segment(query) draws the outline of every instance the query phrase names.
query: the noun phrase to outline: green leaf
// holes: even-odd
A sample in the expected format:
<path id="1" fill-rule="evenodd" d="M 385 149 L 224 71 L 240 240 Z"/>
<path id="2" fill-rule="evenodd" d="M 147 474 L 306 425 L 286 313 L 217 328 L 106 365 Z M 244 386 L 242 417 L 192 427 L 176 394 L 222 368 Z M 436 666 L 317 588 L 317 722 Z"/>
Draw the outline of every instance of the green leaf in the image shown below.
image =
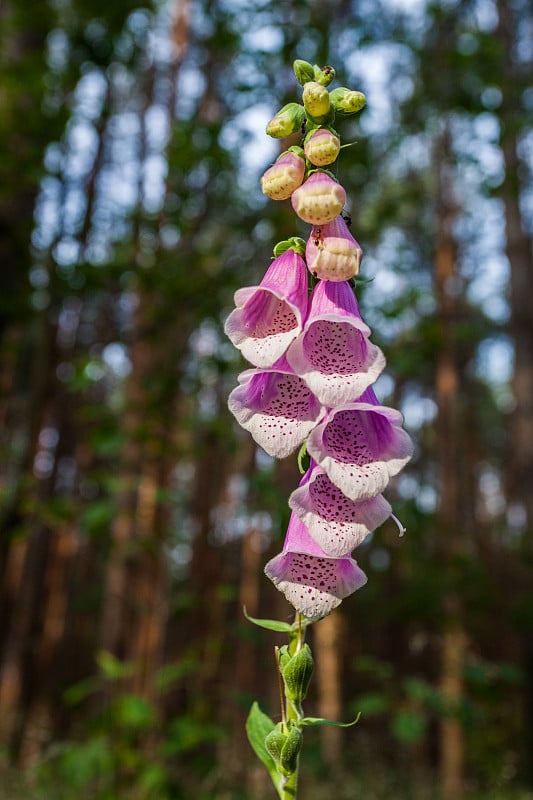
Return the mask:
<path id="1" fill-rule="evenodd" d="M 134 668 L 132 664 L 127 662 L 123 662 L 118 659 L 110 652 L 102 650 L 97 653 L 96 658 L 97 663 L 100 669 L 106 678 L 110 680 L 117 680 L 130 677 L 134 674 Z"/>
<path id="2" fill-rule="evenodd" d="M 267 619 L 260 619 L 254 618 L 248 615 L 245 606 L 242 611 L 247 620 L 260 627 L 269 630 L 280 632 L 284 632 L 289 634 L 292 632 L 293 628 L 292 624 L 280 621 Z"/>
<path id="3" fill-rule="evenodd" d="M 63 692 L 63 698 L 66 704 L 70 706 L 76 705 L 82 702 L 97 691 L 100 687 L 101 683 L 99 679 L 95 677 L 90 677 L 70 686 Z"/>
<path id="4" fill-rule="evenodd" d="M 312 726 L 327 725 L 346 728 L 355 725 L 359 720 L 361 715 L 359 712 L 357 716 L 352 722 L 344 723 L 323 719 L 324 718 L 306 717 L 302 718 L 299 722 L 299 725 L 306 726 Z"/>
<path id="5" fill-rule="evenodd" d="M 426 721 L 421 715 L 411 711 L 402 711 L 397 714 L 393 720 L 391 727 L 394 734 L 398 739 L 404 742 L 413 744 L 419 741 L 423 737 L 426 727 Z"/>
<path id="6" fill-rule="evenodd" d="M 155 724 L 156 720 L 156 716 L 153 707 L 144 699 L 136 695 L 129 694 L 119 698 L 115 708 L 116 721 L 120 724 L 128 728 L 139 730 L 144 730 L 149 728 Z"/>
<path id="7" fill-rule="evenodd" d="M 360 696 L 357 698 L 356 703 L 361 712 L 368 715 L 373 715 L 383 713 L 387 711 L 390 705 L 388 698 L 384 694 L 377 692 L 371 692 Z"/>
<path id="8" fill-rule="evenodd" d="M 168 664 L 160 668 L 156 674 L 155 681 L 158 690 L 163 692 L 167 691 L 189 674 L 193 673 L 198 666 L 197 659 L 191 656 L 188 656 L 174 663 Z"/>
<path id="9" fill-rule="evenodd" d="M 265 740 L 268 734 L 272 732 L 275 728 L 274 722 L 265 714 L 261 710 L 257 702 L 254 701 L 247 719 L 246 726 L 246 730 L 249 741 L 254 751 L 260 760 L 264 763 L 277 790 L 280 797 L 282 797 L 280 784 L 281 778 L 273 759 L 265 747 Z"/>
<path id="10" fill-rule="evenodd" d="M 291 637 L 301 628 L 305 628 L 317 620 L 310 620 L 302 616 L 301 616 L 299 622 L 297 619 L 295 622 L 291 623 L 275 620 L 265 619 L 260 619 L 252 617 L 247 613 L 246 607 L 243 607 L 243 613 L 247 620 L 260 627 L 269 630 L 287 633 Z"/>

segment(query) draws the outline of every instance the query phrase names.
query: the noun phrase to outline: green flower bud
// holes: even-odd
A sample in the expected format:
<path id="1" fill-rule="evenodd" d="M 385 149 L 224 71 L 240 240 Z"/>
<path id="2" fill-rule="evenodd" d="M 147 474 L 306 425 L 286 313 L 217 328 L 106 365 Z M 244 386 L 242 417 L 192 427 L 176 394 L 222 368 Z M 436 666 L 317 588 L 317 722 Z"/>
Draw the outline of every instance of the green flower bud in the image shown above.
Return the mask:
<path id="1" fill-rule="evenodd" d="M 321 68 L 314 64 L 314 73 L 313 78 L 309 79 L 311 80 L 313 79 L 322 85 L 327 87 L 331 83 L 335 77 L 335 72 L 334 68 L 328 65 Z"/>
<path id="2" fill-rule="evenodd" d="M 344 113 L 353 113 L 362 109 L 366 102 L 366 97 L 362 92 L 350 90 L 346 88 L 340 87 L 333 90 L 330 94 L 330 101 L 335 110 Z"/>
<path id="3" fill-rule="evenodd" d="M 298 757 L 301 749 L 303 738 L 301 731 L 294 725 L 290 730 L 283 745 L 279 761 L 279 767 L 281 772 L 287 776 L 295 772 L 298 765 Z"/>
<path id="4" fill-rule="evenodd" d="M 297 703 L 301 703 L 305 698 L 313 670 L 314 664 L 312 654 L 308 644 L 304 644 L 300 650 L 285 665 L 282 671 L 283 678 L 285 686 L 285 693 L 287 698 Z"/>
<path id="5" fill-rule="evenodd" d="M 305 119 L 305 109 L 299 104 L 291 102 L 284 106 L 266 126 L 266 133 L 273 138 L 280 138 L 285 137 L 301 129 L 303 123 Z"/>
<path id="6" fill-rule="evenodd" d="M 330 96 L 328 90 L 318 82 L 314 81 L 310 81 L 305 84 L 303 91 L 302 98 L 305 109 L 310 116 L 314 118 L 320 119 L 327 116 L 330 111 Z"/>
<path id="7" fill-rule="evenodd" d="M 299 59 L 294 61 L 293 66 L 294 73 L 298 82 L 303 86 L 306 83 L 315 79 L 315 73 L 312 65 L 305 61 Z"/>
<path id="8" fill-rule="evenodd" d="M 287 734 L 282 731 L 282 723 L 279 723 L 265 738 L 264 744 L 266 749 L 278 766 L 281 759 L 282 751 L 288 737 Z"/>

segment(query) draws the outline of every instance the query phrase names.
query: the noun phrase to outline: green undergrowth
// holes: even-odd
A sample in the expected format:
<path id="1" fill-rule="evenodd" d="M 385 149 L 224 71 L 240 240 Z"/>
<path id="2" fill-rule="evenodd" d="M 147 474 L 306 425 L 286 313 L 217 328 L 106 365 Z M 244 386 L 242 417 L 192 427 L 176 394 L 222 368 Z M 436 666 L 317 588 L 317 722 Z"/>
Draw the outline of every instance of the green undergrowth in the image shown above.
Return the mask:
<path id="1" fill-rule="evenodd" d="M 305 800 L 350 800 L 363 797 L 367 800 L 437 800 L 436 781 L 429 780 L 415 789 L 402 786 L 402 776 L 376 769 L 367 776 L 355 776 L 345 773 L 335 778 L 328 776 L 321 780 L 313 773 L 304 774 L 300 783 L 300 791 Z M 4 767 L 0 769 L 0 800 L 80 800 L 80 794 L 75 788 L 66 786 L 62 783 L 55 786 L 49 782 L 41 784 L 35 771 L 23 771 Z M 222 787 L 222 782 L 211 776 L 207 775 L 198 779 L 198 790 L 194 800 L 273 800 L 275 793 L 265 780 L 264 792 L 258 786 L 252 790 L 238 790 Z M 533 800 L 533 790 L 509 788 L 479 791 L 475 789 L 467 790 L 461 800 Z M 163 794 L 146 792 L 133 787 L 108 797 L 112 800 L 183 800 L 185 796 L 178 791 Z M 221 788 L 215 788 L 219 783 Z"/>

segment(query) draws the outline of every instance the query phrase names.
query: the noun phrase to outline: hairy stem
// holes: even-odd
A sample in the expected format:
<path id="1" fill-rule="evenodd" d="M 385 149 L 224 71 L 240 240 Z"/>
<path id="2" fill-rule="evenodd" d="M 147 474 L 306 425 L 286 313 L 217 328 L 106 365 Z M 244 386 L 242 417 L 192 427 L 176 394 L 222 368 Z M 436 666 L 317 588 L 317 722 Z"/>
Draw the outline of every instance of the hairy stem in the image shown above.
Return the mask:
<path id="1" fill-rule="evenodd" d="M 297 636 L 291 637 L 289 645 L 289 651 L 292 656 L 299 651 L 304 643 L 305 635 L 305 628 L 302 624 L 303 618 L 301 614 L 296 613 L 295 619 L 295 623 L 298 623 Z M 294 773 L 288 777 L 282 787 L 281 800 L 294 800 L 297 795 L 297 788 L 299 767 L 299 763 Z M 285 706 L 285 717 L 288 722 L 293 721 L 298 722 L 303 716 L 303 712 L 300 705 L 293 702 L 287 698 Z"/>

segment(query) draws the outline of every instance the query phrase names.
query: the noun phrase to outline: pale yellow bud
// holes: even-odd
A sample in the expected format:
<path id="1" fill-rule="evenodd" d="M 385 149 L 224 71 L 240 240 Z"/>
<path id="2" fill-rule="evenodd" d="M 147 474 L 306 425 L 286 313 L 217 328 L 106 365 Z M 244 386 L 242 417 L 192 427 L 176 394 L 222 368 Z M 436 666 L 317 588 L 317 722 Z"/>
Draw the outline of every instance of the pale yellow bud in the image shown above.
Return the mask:
<path id="1" fill-rule="evenodd" d="M 305 155 L 314 166 L 325 166 L 334 162 L 339 154 L 341 145 L 338 137 L 330 131 L 324 128 L 320 128 L 312 133 L 312 134 L 306 142 L 304 146 Z"/>
<path id="2" fill-rule="evenodd" d="M 310 81 L 305 84 L 303 91 L 302 98 L 305 109 L 310 116 L 317 118 L 326 116 L 330 111 L 330 99 L 328 90 L 318 82 L 314 81 Z"/>
<path id="3" fill-rule="evenodd" d="M 270 168 L 266 170 L 261 179 L 261 188 L 263 193 L 274 200 L 283 200 L 289 198 L 295 189 L 296 189 L 302 184 L 305 168 L 305 160 L 294 152 L 286 152 Z"/>

